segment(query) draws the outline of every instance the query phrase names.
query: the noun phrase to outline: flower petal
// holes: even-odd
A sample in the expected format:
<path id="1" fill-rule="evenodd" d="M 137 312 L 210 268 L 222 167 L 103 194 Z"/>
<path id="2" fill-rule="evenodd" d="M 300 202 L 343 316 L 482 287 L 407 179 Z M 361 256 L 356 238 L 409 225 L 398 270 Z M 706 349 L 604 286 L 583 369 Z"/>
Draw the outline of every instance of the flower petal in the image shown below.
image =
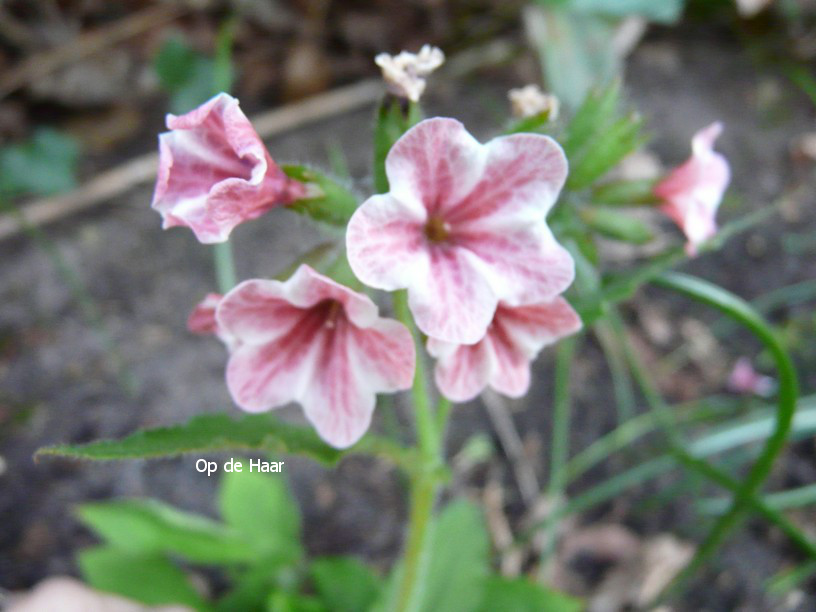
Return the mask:
<path id="1" fill-rule="evenodd" d="M 449 118 L 435 118 L 422 121 L 406 132 L 394 145 L 387 156 L 385 164 L 390 187 L 390 195 L 403 202 L 424 207 L 430 215 L 435 215 L 459 202 L 480 181 L 485 163 L 485 148 L 471 136 L 460 122 Z"/>
<path id="2" fill-rule="evenodd" d="M 223 296 L 221 294 L 209 293 L 205 297 L 193 310 L 190 314 L 187 321 L 187 327 L 190 332 L 203 335 L 215 335 L 218 329 L 215 317 L 216 308 L 220 302 Z"/>
<path id="3" fill-rule="evenodd" d="M 549 136 L 533 134 L 517 134 L 495 138 L 484 145 L 486 159 L 480 180 L 455 205 L 445 219 L 452 225 L 467 223 L 477 224 L 481 230 L 492 226 L 517 227 L 523 223 L 542 221 L 555 202 L 566 180 L 568 169 L 568 162 L 561 146 Z"/>
<path id="4" fill-rule="evenodd" d="M 458 344 L 473 344 L 483 337 L 496 309 L 497 299 L 487 280 L 478 267 L 478 263 L 471 253 L 463 249 L 444 247 L 433 247 L 428 250 L 429 269 L 424 283 L 418 283 L 412 286 L 408 295 L 408 303 L 417 325 L 422 332 L 431 337 Z"/>
<path id="5" fill-rule="evenodd" d="M 244 221 L 256 218 L 272 207 L 289 202 L 303 194 L 304 186 L 287 178 L 272 160 L 254 129 L 240 108 L 236 99 L 226 94 L 220 94 L 192 111 L 182 116 L 167 115 L 167 126 L 171 131 L 160 135 L 160 154 L 158 178 L 151 206 L 163 216 L 163 227 L 189 226 L 201 242 L 212 243 L 225 241 L 234 227 Z"/>
<path id="6" fill-rule="evenodd" d="M 447 355 L 437 362 L 434 373 L 436 384 L 442 395 L 454 402 L 463 402 L 471 400 L 481 393 L 487 385 L 491 374 L 491 358 L 489 345 L 484 341 L 471 345 L 453 345 L 429 338 L 428 349 L 432 355 Z"/>
<path id="7" fill-rule="evenodd" d="M 459 233 L 456 239 L 457 243 L 475 255 L 479 260 L 478 268 L 488 281 L 494 294 L 498 299 L 513 305 L 542 301 L 561 293 L 574 281 L 574 261 L 568 251 L 557 242 L 548 227 L 543 221 L 503 231 L 470 231 Z"/>
<path id="8" fill-rule="evenodd" d="M 355 275 L 366 285 L 380 289 L 391 291 L 420 282 L 427 274 L 429 262 L 423 229 L 426 219 L 426 210 L 411 199 L 406 203 L 388 194 L 372 196 L 356 210 L 347 227 L 346 240 L 348 261 Z"/>

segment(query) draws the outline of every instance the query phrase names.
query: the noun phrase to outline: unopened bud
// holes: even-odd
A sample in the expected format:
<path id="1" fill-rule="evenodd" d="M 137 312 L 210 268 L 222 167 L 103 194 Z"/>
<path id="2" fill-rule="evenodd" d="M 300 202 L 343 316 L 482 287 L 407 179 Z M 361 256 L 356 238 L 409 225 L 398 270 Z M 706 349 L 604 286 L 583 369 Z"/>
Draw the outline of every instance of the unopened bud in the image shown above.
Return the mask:
<path id="1" fill-rule="evenodd" d="M 511 104 L 513 114 L 516 118 L 523 119 L 541 115 L 545 115 L 551 121 L 556 120 L 558 116 L 560 107 L 560 103 L 558 99 L 555 95 L 544 93 L 537 85 L 531 84 L 522 88 L 512 89 L 508 93 L 508 98 Z"/>
<path id="2" fill-rule="evenodd" d="M 445 59 L 444 53 L 438 48 L 425 44 L 418 54 L 403 51 L 394 56 L 384 53 L 378 54 L 375 58 L 375 63 L 380 67 L 389 91 L 394 95 L 401 98 L 406 98 L 413 102 L 418 102 L 426 86 L 426 77 L 443 64 Z"/>

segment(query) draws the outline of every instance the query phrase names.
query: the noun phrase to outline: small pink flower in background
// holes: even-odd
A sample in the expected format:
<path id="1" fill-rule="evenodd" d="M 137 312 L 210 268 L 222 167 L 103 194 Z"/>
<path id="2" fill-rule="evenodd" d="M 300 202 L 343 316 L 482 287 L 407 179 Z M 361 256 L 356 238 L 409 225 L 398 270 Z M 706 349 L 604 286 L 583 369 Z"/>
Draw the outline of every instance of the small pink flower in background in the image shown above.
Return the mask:
<path id="1" fill-rule="evenodd" d="M 545 220 L 567 177 L 567 161 L 561 147 L 549 137 L 527 133 L 498 137 L 484 145 L 475 140 L 456 119 L 438 118 L 420 122 L 397 141 L 386 158 L 386 170 L 391 192 L 373 196 L 359 207 L 349 222 L 346 239 L 349 263 L 357 277 L 366 285 L 385 290 L 407 289 L 409 305 L 419 328 L 430 337 L 457 344 L 473 344 L 483 337 L 500 300 L 511 306 L 551 299 L 569 286 L 574 278 L 574 263 L 568 252 L 556 242 Z"/>
<path id="2" fill-rule="evenodd" d="M 500 303 L 484 338 L 478 343 L 471 345 L 457 345 L 430 338 L 427 345 L 429 353 L 438 359 L 435 370 L 436 383 L 442 394 L 450 400 L 459 402 L 471 400 L 489 386 L 498 392 L 511 397 L 521 397 L 527 392 L 530 382 L 530 363 L 544 347 L 579 330 L 582 325 L 580 318 L 565 299 L 557 297 L 551 301 L 518 307 L 511 307 Z"/>
<path id="3" fill-rule="evenodd" d="M 226 242 L 233 228 L 245 221 L 257 218 L 272 208 L 292 202 L 305 194 L 305 186 L 288 178 L 274 162 L 235 98 L 222 93 L 183 116 L 167 115 L 167 126 L 170 131 L 159 136 L 160 155 L 158 175 L 152 205 L 162 216 L 164 229 L 176 226 L 188 226 L 202 243 Z"/>
<path id="4" fill-rule="evenodd" d="M 654 194 L 664 202 L 662 209 L 683 231 L 688 239 L 686 250 L 692 256 L 696 254 L 698 245 L 716 234 L 717 228 L 715 217 L 724 193 L 730 181 L 730 167 L 725 157 L 713 150 L 714 143 L 723 130 L 721 123 L 716 122 L 696 133 L 692 140 L 692 156 L 684 163 L 675 169 L 655 187 Z"/>
<path id="5" fill-rule="evenodd" d="M 415 364 L 415 349 L 410 331 L 398 321 L 379 317 L 377 307 L 366 295 L 355 292 L 319 274 L 305 264 L 288 281 L 250 280 L 243 282 L 223 297 L 215 311 L 218 331 L 234 341 L 227 369 L 227 383 L 233 399 L 241 408 L 250 412 L 262 412 L 297 400 L 302 406 L 306 416 L 323 439 L 335 447 L 344 448 L 353 444 L 368 430 L 375 405 L 375 394 L 411 388 Z"/>
<path id="6" fill-rule="evenodd" d="M 736 393 L 747 394 L 751 394 L 766 397 L 772 394 L 776 386 L 776 382 L 773 378 L 757 373 L 750 359 L 746 357 L 740 357 L 735 363 L 732 371 L 729 376 L 727 383 L 728 389 Z"/>

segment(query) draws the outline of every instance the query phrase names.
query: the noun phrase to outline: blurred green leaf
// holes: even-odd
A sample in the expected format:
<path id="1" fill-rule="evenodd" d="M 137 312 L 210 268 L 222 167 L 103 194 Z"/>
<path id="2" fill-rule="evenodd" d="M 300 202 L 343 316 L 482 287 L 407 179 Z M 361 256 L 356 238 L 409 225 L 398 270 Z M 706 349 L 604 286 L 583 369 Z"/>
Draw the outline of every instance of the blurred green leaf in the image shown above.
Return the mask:
<path id="1" fill-rule="evenodd" d="M 371 570 L 368 566 L 351 557 L 337 557 L 333 558 L 320 558 L 313 561 L 310 567 L 310 574 L 316 590 L 320 597 L 328 607 L 335 612 L 356 612 L 369 609 L 374 603 L 377 598 L 380 588 L 380 580 Z"/>
<path id="2" fill-rule="evenodd" d="M 301 526 L 299 509 L 290 492 L 284 477 L 249 471 L 249 464 L 244 460 L 244 472 L 226 472 L 222 477 L 218 501 L 221 515 L 227 524 L 248 539 L 261 557 L 272 559 L 281 564 L 295 563 L 303 557 L 303 550 L 300 541 Z"/>
<path id="3" fill-rule="evenodd" d="M 614 120 L 617 109 L 620 103 L 621 85 L 619 80 L 613 80 L 610 84 L 604 87 L 597 87 L 589 91 L 578 109 L 566 128 L 566 134 L 562 144 L 566 155 L 571 159 L 593 144 L 594 138 L 600 131 Z"/>
<path id="4" fill-rule="evenodd" d="M 569 0 L 568 5 L 569 10 L 580 13 L 589 13 L 607 16 L 607 17 L 622 18 L 630 16 L 638 16 L 643 17 L 650 21 L 668 24 L 676 22 L 681 17 L 685 2 L 684 0 Z"/>
<path id="5" fill-rule="evenodd" d="M 510 579 L 496 577 L 488 580 L 485 589 L 485 595 L 480 607 L 480 612 L 493 612 L 497 611 L 508 612 L 580 612 L 584 609 L 584 605 L 580 600 L 550 588 L 532 582 L 524 578 Z"/>
<path id="6" fill-rule="evenodd" d="M 105 547 L 98 547 L 82 551 L 79 555 L 78 561 L 82 574 L 89 585 L 96 589 L 117 594 L 148 605 L 181 604 L 197 610 L 206 611 L 212 609 L 196 592 L 184 572 L 159 553 L 140 553 Z"/>
<path id="7" fill-rule="evenodd" d="M 463 612 L 476 609 L 482 599 L 484 583 L 489 571 L 489 542 L 480 508 L 461 499 L 448 505 L 433 523 L 426 584 L 420 609 L 424 612 Z"/>
<path id="8" fill-rule="evenodd" d="M 608 82 L 620 73 L 621 60 L 613 51 L 614 23 L 605 18 L 589 14 L 578 14 L 568 10 L 535 6 L 525 8 L 524 16 L 527 35 L 539 56 L 547 88 L 556 95 L 565 106 L 571 109 L 577 108 L 590 89 L 598 83 Z"/>
<path id="9" fill-rule="evenodd" d="M 608 238 L 640 245 L 653 240 L 653 234 L 644 222 L 618 210 L 601 207 L 594 207 L 581 210 L 581 217 L 592 230 Z"/>
<path id="10" fill-rule="evenodd" d="M 326 606 L 316 598 L 311 596 L 288 592 L 279 591 L 273 593 L 269 596 L 266 610 L 269 612 L 329 612 L 334 610 Z"/>
<path id="11" fill-rule="evenodd" d="M 233 530 L 201 516 L 183 512 L 155 500 L 125 500 L 85 504 L 77 510 L 79 518 L 109 544 L 122 550 L 137 553 L 174 553 L 192 562 L 220 564 L 253 561 L 256 552 L 248 539 L 237 530 Z"/>
<path id="12" fill-rule="evenodd" d="M 357 208 L 358 200 L 350 191 L 335 181 L 313 169 L 300 165 L 286 165 L 281 168 L 289 177 L 319 189 L 320 193 L 308 198 L 297 200 L 287 207 L 292 210 L 308 216 L 318 221 L 344 228 Z"/>
<path id="13" fill-rule="evenodd" d="M 0 148 L 0 194 L 5 195 L 49 195 L 66 191 L 76 187 L 76 177 L 79 154 L 79 147 L 75 139 L 50 128 L 38 128 L 29 141 L 19 144 Z"/>
<path id="14" fill-rule="evenodd" d="M 269 413 L 261 414 L 246 414 L 234 419 L 226 414 L 209 414 L 199 415 L 180 425 L 138 431 L 120 440 L 102 440 L 80 445 L 58 445 L 39 449 L 35 456 L 39 457 L 52 455 L 95 460 L 137 459 L 176 456 L 189 453 L 201 453 L 230 450 L 258 450 L 276 453 L 288 453 L 305 455 L 327 464 L 335 464 L 343 453 L 325 444 L 311 428 L 284 423 Z"/>
<path id="15" fill-rule="evenodd" d="M 656 205 L 659 199 L 654 195 L 655 179 L 641 179 L 639 180 L 619 180 L 604 183 L 593 187 L 591 199 L 591 204 L 598 204 L 618 206 Z"/>
<path id="16" fill-rule="evenodd" d="M 182 88 L 189 79 L 198 58 L 197 54 L 193 50 L 179 34 L 168 38 L 160 48 L 153 61 L 153 67 L 158 77 L 161 87 L 169 92 L 175 92 Z"/>

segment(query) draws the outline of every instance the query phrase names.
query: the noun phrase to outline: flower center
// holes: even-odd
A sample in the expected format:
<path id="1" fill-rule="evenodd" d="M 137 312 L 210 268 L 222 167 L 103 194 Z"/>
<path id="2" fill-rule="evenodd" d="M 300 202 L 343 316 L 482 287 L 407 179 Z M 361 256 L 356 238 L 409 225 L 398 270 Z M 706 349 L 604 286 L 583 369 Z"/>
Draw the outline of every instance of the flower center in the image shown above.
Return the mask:
<path id="1" fill-rule="evenodd" d="M 329 329 L 335 328 L 338 316 L 342 313 L 342 304 L 336 300 L 327 300 L 327 312 L 324 326 Z"/>
<path id="2" fill-rule="evenodd" d="M 432 216 L 428 220 L 425 226 L 424 230 L 426 238 L 430 241 L 436 243 L 444 242 L 448 240 L 450 236 L 451 226 L 440 217 L 436 216 Z"/>

